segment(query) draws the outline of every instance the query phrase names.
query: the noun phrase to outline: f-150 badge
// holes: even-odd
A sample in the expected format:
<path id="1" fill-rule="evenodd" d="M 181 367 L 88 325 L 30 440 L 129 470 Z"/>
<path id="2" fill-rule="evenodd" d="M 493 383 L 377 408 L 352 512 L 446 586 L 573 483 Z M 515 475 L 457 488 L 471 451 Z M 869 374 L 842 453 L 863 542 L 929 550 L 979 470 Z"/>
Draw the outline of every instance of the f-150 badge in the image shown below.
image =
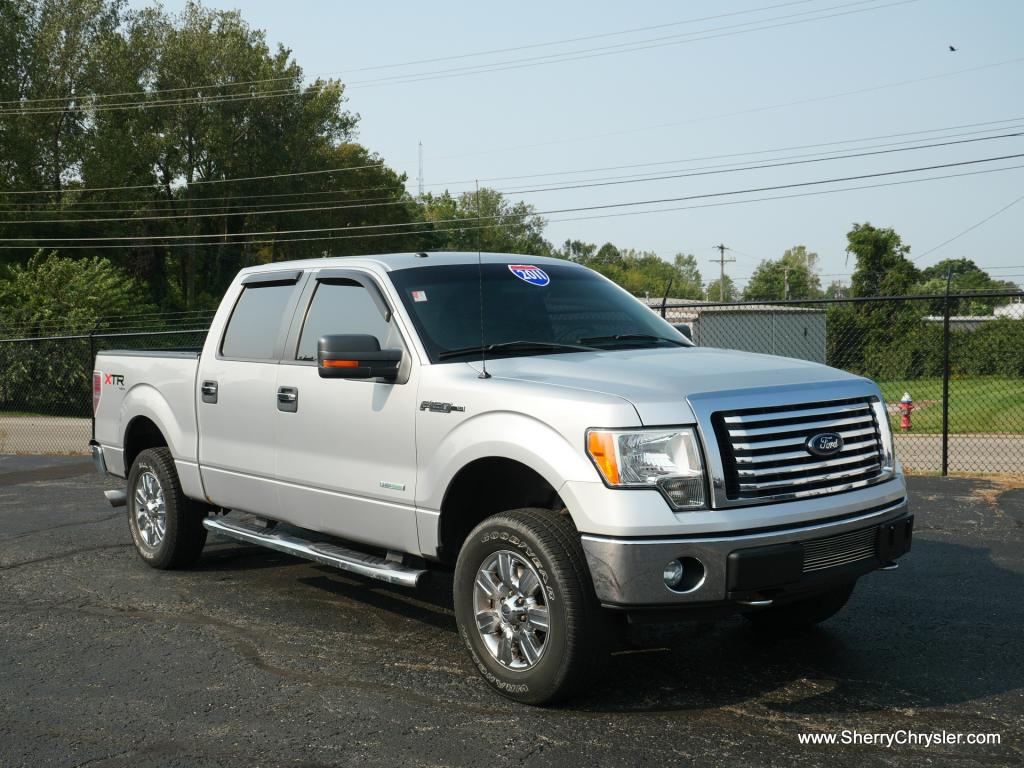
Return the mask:
<path id="1" fill-rule="evenodd" d="M 466 407 L 455 405 L 449 402 L 422 401 L 420 405 L 420 410 L 441 413 L 464 412 Z"/>

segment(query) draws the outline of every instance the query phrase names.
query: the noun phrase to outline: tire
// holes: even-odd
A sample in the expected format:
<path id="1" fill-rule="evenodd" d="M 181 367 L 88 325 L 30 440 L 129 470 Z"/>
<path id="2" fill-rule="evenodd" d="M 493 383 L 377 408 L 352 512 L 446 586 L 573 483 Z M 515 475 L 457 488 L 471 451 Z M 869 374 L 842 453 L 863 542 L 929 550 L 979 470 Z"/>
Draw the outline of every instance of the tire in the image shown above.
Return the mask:
<path id="1" fill-rule="evenodd" d="M 138 554 L 150 566 L 160 569 L 174 569 L 190 565 L 198 559 L 205 544 L 207 532 L 202 523 L 205 516 L 205 507 L 191 500 L 183 493 L 170 451 L 166 448 L 154 448 L 141 451 L 133 463 L 128 478 L 127 504 L 129 527 Z"/>
<path id="2" fill-rule="evenodd" d="M 757 628 L 778 632 L 793 630 L 807 629 L 825 621 L 835 615 L 846 605 L 853 591 L 856 582 L 848 582 L 816 595 L 790 603 L 744 614 L 746 618 Z"/>
<path id="3" fill-rule="evenodd" d="M 569 517 L 554 511 L 526 508 L 500 513 L 484 520 L 468 535 L 457 560 L 454 579 L 454 604 L 458 630 L 478 671 L 495 690 L 514 701 L 531 704 L 551 703 L 572 696 L 595 679 L 599 663 L 607 654 L 609 635 L 603 613 L 596 599 L 578 534 Z"/>

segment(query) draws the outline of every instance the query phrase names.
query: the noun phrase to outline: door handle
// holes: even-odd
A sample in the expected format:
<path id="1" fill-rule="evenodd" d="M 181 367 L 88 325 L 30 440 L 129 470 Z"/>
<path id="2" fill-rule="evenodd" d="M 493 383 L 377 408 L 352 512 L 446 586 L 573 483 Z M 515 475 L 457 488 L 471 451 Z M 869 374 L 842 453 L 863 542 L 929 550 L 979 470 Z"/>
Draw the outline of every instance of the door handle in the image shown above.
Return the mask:
<path id="1" fill-rule="evenodd" d="M 218 397 L 218 385 L 217 381 L 207 380 L 202 382 L 200 390 L 201 390 L 201 398 L 203 402 L 213 404 L 217 403 Z"/>
<path id="2" fill-rule="evenodd" d="M 294 387 L 278 387 L 277 396 L 278 410 L 286 412 L 297 412 L 298 390 Z"/>

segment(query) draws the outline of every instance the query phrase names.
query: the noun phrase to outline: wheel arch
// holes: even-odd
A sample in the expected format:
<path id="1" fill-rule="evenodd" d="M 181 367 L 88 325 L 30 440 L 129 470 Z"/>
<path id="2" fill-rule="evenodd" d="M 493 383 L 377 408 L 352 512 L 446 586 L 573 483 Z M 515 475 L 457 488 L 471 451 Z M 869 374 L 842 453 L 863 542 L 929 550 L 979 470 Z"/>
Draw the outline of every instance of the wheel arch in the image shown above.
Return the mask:
<path id="1" fill-rule="evenodd" d="M 169 447 L 168 441 L 159 426 L 150 417 L 143 415 L 139 415 L 131 419 L 126 427 L 123 441 L 125 470 L 127 476 L 137 456 L 146 449 L 160 447 Z"/>
<path id="2" fill-rule="evenodd" d="M 470 531 L 484 519 L 499 512 L 526 507 L 548 509 L 557 514 L 568 514 L 565 505 L 554 486 L 539 472 L 521 461 L 501 456 L 489 456 L 474 459 L 457 471 L 445 490 L 438 522 L 438 558 L 445 562 L 453 562 Z"/>

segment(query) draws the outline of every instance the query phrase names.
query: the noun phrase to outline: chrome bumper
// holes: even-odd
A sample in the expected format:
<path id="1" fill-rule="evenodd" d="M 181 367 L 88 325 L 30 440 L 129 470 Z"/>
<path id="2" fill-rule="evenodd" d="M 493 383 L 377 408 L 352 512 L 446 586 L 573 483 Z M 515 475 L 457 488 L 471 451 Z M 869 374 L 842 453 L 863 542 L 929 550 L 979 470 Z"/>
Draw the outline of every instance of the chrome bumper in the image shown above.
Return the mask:
<path id="1" fill-rule="evenodd" d="M 713 537 L 706 536 L 648 539 L 632 539 L 582 535 L 582 543 L 599 601 L 608 607 L 679 607 L 726 603 L 753 604 L 809 590 L 832 578 L 853 578 L 886 566 L 908 550 L 913 520 L 905 500 L 841 520 L 771 531 Z M 680 587 L 670 590 L 663 578 L 665 566 L 676 559 L 693 566 Z M 837 546 L 848 546 L 855 560 L 845 561 L 841 552 L 834 557 L 820 548 L 831 544 L 824 541 L 840 535 Z"/>

